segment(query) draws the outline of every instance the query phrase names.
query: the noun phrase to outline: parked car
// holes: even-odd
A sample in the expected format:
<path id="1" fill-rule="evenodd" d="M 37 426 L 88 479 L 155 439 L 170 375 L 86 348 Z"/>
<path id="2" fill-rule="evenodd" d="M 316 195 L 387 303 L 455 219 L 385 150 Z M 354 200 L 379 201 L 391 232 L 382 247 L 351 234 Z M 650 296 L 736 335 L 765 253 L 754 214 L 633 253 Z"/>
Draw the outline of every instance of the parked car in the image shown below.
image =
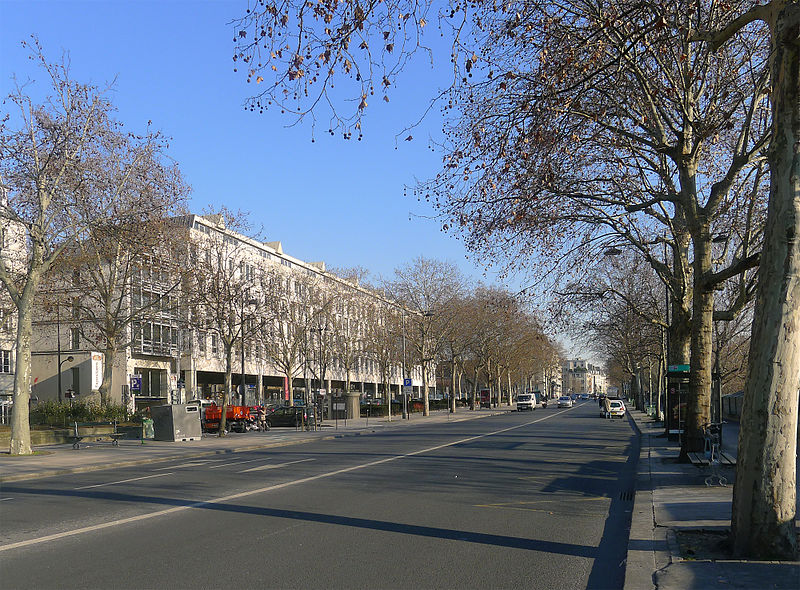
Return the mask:
<path id="1" fill-rule="evenodd" d="M 290 426 L 297 427 L 304 423 L 309 424 L 314 424 L 314 409 L 311 407 L 297 406 L 290 406 L 286 407 L 280 407 L 266 416 L 266 421 L 269 427 L 280 426 Z"/>
<path id="2" fill-rule="evenodd" d="M 619 399 L 608 399 L 607 397 L 605 407 L 605 418 L 612 418 L 617 417 L 624 418 L 626 411 L 626 409 L 623 401 Z"/>
<path id="3" fill-rule="evenodd" d="M 531 411 L 535 410 L 537 401 L 536 398 L 536 394 L 531 392 L 526 393 L 522 393 L 518 394 L 516 403 L 516 407 L 517 411 Z"/>
<path id="4" fill-rule="evenodd" d="M 569 408 L 573 407 L 573 402 L 572 398 L 568 395 L 565 395 L 558 398 L 558 406 L 559 408 L 566 407 L 564 408 Z"/>
<path id="5" fill-rule="evenodd" d="M 581 400 L 588 400 L 589 398 L 589 394 L 587 393 L 582 393 L 584 394 L 580 394 L 580 396 L 579 396 Z"/>

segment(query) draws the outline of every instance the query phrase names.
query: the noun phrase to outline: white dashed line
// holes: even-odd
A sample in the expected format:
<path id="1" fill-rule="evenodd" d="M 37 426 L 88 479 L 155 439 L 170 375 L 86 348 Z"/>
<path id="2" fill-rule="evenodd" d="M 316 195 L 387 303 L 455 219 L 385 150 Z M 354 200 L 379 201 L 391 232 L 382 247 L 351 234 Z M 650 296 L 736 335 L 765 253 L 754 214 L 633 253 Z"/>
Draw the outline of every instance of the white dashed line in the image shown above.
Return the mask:
<path id="1" fill-rule="evenodd" d="M 94 488 L 117 484 L 124 483 L 152 478 L 165 476 L 173 474 L 172 472 L 166 473 L 153 475 L 111 482 L 73 488 L 73 489 L 78 490 Z"/>
<path id="2" fill-rule="evenodd" d="M 205 465 L 208 461 L 202 461 L 198 462 L 190 462 L 173 466 L 167 467 L 158 468 L 155 470 L 160 470 L 179 469 L 188 468 L 196 466 Z"/>
<path id="3" fill-rule="evenodd" d="M 313 461 L 313 458 L 308 458 L 306 459 L 298 460 L 277 464 L 269 464 L 255 467 L 240 471 L 237 473 L 243 473 L 261 470 L 274 469 L 282 467 L 293 464 L 309 461 Z"/>

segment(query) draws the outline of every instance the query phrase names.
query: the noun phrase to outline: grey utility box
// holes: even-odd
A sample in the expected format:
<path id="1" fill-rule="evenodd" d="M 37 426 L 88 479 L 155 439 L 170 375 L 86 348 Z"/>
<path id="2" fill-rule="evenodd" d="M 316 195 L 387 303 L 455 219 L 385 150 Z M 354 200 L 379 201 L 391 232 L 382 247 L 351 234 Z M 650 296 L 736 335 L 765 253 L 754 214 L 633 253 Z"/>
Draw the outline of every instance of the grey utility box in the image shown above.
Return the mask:
<path id="1" fill-rule="evenodd" d="M 199 405 L 174 404 L 173 405 L 151 406 L 151 413 L 154 428 L 155 440 L 162 441 L 183 441 L 200 440 L 202 435 L 200 418 Z"/>

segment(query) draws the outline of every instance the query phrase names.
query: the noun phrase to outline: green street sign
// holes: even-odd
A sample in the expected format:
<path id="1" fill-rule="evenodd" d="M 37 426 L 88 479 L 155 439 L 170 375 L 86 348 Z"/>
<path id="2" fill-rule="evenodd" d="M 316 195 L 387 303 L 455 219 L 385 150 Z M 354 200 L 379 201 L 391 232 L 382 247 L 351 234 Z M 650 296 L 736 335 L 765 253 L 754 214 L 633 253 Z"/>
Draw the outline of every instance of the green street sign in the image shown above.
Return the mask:
<path id="1" fill-rule="evenodd" d="M 671 372 L 689 372 L 690 370 L 690 365 L 669 365 L 668 367 L 668 371 Z"/>

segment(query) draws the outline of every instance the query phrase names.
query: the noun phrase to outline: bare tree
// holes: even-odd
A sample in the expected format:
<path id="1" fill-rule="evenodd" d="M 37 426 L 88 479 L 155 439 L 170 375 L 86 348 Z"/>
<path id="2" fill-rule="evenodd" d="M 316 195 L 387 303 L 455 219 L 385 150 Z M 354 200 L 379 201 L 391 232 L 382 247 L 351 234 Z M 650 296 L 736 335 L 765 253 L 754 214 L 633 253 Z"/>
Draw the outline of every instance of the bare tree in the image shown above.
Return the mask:
<path id="1" fill-rule="evenodd" d="M 402 361 L 401 326 L 402 319 L 395 305 L 391 304 L 387 301 L 378 300 L 367 308 L 365 320 L 364 343 L 364 353 L 374 361 L 377 366 L 387 403 L 387 415 L 391 420 L 391 381 Z"/>
<path id="2" fill-rule="evenodd" d="M 232 380 L 234 347 L 240 343 L 243 331 L 255 330 L 258 324 L 251 319 L 255 312 L 252 303 L 260 294 L 254 289 L 256 269 L 246 258 L 244 244 L 229 233 L 234 232 L 244 235 L 251 228 L 245 215 L 222 208 L 204 216 L 211 224 L 202 226 L 202 234 L 189 252 L 189 266 L 194 272 L 188 274 L 184 286 L 190 311 L 187 319 L 195 329 L 211 331 L 212 339 L 220 344 L 224 362 L 225 381 L 222 399 L 222 416 L 219 428 L 219 436 L 226 436 L 226 410 L 234 390 Z"/>
<path id="3" fill-rule="evenodd" d="M 752 28 L 751 23 L 764 23 L 769 31 L 769 76 L 772 123 L 769 148 L 770 184 L 769 204 L 754 317 L 739 441 L 738 463 L 732 514 L 733 551 L 735 555 L 771 559 L 793 559 L 797 553 L 797 538 L 795 530 L 796 502 L 796 464 L 798 405 L 798 387 L 800 383 L 800 245 L 795 237 L 800 234 L 800 152 L 796 149 L 800 139 L 800 46 L 797 42 L 797 32 L 800 25 L 800 4 L 793 0 L 773 0 L 764 4 L 751 3 L 731 10 L 725 23 L 709 23 L 709 33 L 696 35 L 697 39 L 707 39 L 712 50 L 724 51 L 739 45 Z"/>
<path id="4" fill-rule="evenodd" d="M 557 6 L 536 2 L 516 2 L 498 9 L 478 10 L 472 31 L 476 59 L 471 68 L 472 78 L 453 94 L 455 123 L 448 133 L 446 168 L 423 192 L 447 215 L 446 223 L 465 235 L 468 246 L 487 256 L 500 250 L 515 264 L 529 264 L 535 251 L 559 263 L 562 276 L 614 243 L 626 242 L 639 251 L 672 289 L 672 300 L 681 304 L 672 317 L 681 321 L 669 338 L 677 354 L 691 351 L 690 399 L 684 452 L 702 447 L 702 426 L 708 419 L 712 357 L 710 336 L 714 307 L 714 285 L 757 264 L 760 239 L 757 209 L 747 205 L 763 195 L 763 177 L 758 172 L 764 161 L 767 135 L 765 53 L 758 50 L 758 32 L 733 49 L 717 56 L 696 48 L 686 36 L 702 22 L 721 22 L 727 9 L 697 5 L 690 14 L 682 5 L 656 6 L 648 2 L 598 4 L 576 0 Z M 721 217 L 753 231 L 735 236 L 743 246 L 741 257 L 714 273 L 711 262 L 713 238 L 721 232 Z M 664 242 L 673 250 L 670 265 L 660 250 Z"/>
<path id="5" fill-rule="evenodd" d="M 129 154 L 124 141 L 117 147 L 125 151 L 116 158 L 105 163 L 109 169 L 96 172 L 98 178 L 125 175 L 129 182 L 115 182 L 111 188 L 117 192 L 119 202 L 114 210 L 139 209 L 140 219 L 131 224 L 131 214 L 116 216 L 105 224 L 90 227 L 74 245 L 67 250 L 60 263 L 46 279 L 52 294 L 60 299 L 56 304 L 71 309 L 81 335 L 93 348 L 104 352 L 103 380 L 99 388 L 101 403 L 108 404 L 112 388 L 113 360 L 119 352 L 131 345 L 132 325 L 146 319 L 167 317 L 168 321 L 177 325 L 177 303 L 180 297 L 181 273 L 185 269 L 187 230 L 170 217 L 183 202 L 187 190 L 176 168 L 157 160 L 161 146 L 151 146 L 152 154 Z M 102 194 L 99 188 L 94 190 L 95 194 Z"/>
<path id="6" fill-rule="evenodd" d="M 15 305 L 18 316 L 14 405 L 10 450 L 12 454 L 30 454 L 29 402 L 31 389 L 31 336 L 36 297 L 45 276 L 61 258 L 65 250 L 83 242 L 92 231 L 102 231 L 112 223 L 122 227 L 133 226 L 148 218 L 147 208 L 159 202 L 154 193 L 169 192 L 169 187 L 160 185 L 142 193 L 136 189 L 149 174 L 154 181 L 162 164 L 164 143 L 156 134 L 135 135 L 122 130 L 122 125 L 112 118 L 113 106 L 102 91 L 93 86 L 82 84 L 71 79 L 66 59 L 57 65 L 48 62 L 36 40 L 30 46 L 32 59 L 37 62 L 50 87 L 51 95 L 42 104 L 34 104 L 27 87 L 18 85 L 6 103 L 17 110 L 4 117 L 0 130 L 0 186 L 2 190 L 0 217 L 9 241 L 0 260 L 0 279 Z M 160 179 L 168 183 L 175 179 L 166 171 Z"/>
<path id="7" fill-rule="evenodd" d="M 276 266 L 263 273 L 260 280 L 264 301 L 262 309 L 262 327 L 261 332 L 267 355 L 274 363 L 284 377 L 290 403 L 293 399 L 293 380 L 302 375 L 303 369 L 307 364 L 309 352 L 308 348 L 310 329 L 313 325 L 314 314 L 310 305 L 312 284 L 305 276 L 288 273 Z"/>
<path id="8" fill-rule="evenodd" d="M 395 278 L 389 286 L 391 291 L 400 302 L 410 313 L 407 317 L 406 332 L 416 358 L 422 369 L 424 416 L 429 415 L 429 381 L 430 373 L 442 349 L 449 327 L 456 318 L 453 312 L 453 306 L 462 294 L 464 282 L 457 268 L 450 263 L 419 257 L 409 264 L 395 270 Z"/>

